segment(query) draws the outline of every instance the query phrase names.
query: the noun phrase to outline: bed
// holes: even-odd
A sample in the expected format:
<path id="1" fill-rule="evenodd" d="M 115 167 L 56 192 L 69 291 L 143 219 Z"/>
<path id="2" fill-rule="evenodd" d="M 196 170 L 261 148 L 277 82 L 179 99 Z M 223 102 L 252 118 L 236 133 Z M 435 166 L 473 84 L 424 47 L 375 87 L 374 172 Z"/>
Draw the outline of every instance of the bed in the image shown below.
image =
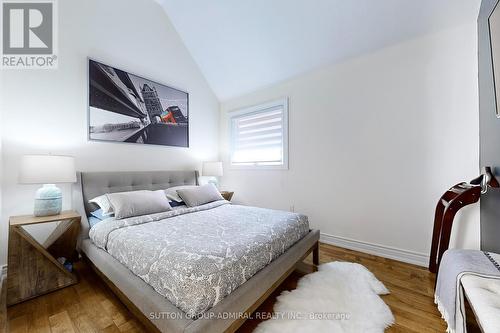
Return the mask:
<path id="1" fill-rule="evenodd" d="M 182 208 L 158 214 L 107 222 L 89 229 L 86 217 L 96 208 L 87 201 L 105 193 L 139 190 L 157 190 L 182 185 L 197 185 L 198 175 L 197 171 L 155 171 L 151 172 L 79 172 L 73 195 L 74 205 L 83 217 L 78 247 L 81 254 L 110 288 L 151 332 L 235 332 L 244 321 L 294 269 L 296 265 L 312 252 L 314 264 L 318 264 L 318 251 L 319 231 L 309 229 L 307 218 L 298 214 L 234 205 L 222 200 L 192 208 Z"/>

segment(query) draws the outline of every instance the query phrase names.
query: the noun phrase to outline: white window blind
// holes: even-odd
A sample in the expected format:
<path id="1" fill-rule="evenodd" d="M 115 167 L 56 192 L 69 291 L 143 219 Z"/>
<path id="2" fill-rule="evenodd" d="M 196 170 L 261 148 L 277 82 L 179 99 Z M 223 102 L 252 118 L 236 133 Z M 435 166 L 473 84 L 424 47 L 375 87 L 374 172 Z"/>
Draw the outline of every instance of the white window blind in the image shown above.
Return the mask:
<path id="1" fill-rule="evenodd" d="M 288 122 L 287 101 L 285 99 L 234 112 L 231 118 L 231 164 L 235 166 L 264 166 L 287 167 Z"/>

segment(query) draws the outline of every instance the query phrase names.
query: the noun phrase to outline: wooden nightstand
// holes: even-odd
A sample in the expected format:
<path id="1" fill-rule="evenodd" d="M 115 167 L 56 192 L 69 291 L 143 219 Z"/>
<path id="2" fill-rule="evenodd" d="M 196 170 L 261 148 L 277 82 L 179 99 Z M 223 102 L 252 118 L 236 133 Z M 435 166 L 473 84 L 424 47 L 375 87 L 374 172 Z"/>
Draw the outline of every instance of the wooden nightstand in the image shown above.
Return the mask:
<path id="1" fill-rule="evenodd" d="M 228 191 L 222 191 L 220 192 L 223 198 L 228 201 L 232 201 L 231 200 L 234 194 L 234 192 Z"/>
<path id="2" fill-rule="evenodd" d="M 7 305 L 9 306 L 77 283 L 77 276 L 65 269 L 63 265 L 57 261 L 57 257 L 75 258 L 77 237 L 79 232 L 81 216 L 77 212 L 71 211 L 65 211 L 58 215 L 42 217 L 35 217 L 30 215 L 10 217 L 9 226 L 8 260 L 7 283 Z M 44 243 L 40 244 L 24 227 L 30 225 L 54 222 L 61 221 Z"/>

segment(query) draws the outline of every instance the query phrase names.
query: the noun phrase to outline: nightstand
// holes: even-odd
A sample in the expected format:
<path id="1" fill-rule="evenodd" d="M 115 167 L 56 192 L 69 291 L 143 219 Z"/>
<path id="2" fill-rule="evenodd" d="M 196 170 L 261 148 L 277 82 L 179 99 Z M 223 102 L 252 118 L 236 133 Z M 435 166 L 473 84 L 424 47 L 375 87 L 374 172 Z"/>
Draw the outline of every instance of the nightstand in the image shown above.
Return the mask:
<path id="1" fill-rule="evenodd" d="M 220 192 L 223 198 L 228 201 L 232 201 L 231 200 L 234 194 L 234 192 L 228 191 L 222 191 Z"/>
<path id="2" fill-rule="evenodd" d="M 7 305 L 9 306 L 77 283 L 77 276 L 65 268 L 62 264 L 57 261 L 57 257 L 75 258 L 77 237 L 79 233 L 81 216 L 77 212 L 71 211 L 65 211 L 58 215 L 37 217 L 31 215 L 10 217 L 9 222 L 8 262 L 7 281 Z M 26 226 L 50 222 L 59 222 L 53 231 L 41 245 L 28 231 Z"/>

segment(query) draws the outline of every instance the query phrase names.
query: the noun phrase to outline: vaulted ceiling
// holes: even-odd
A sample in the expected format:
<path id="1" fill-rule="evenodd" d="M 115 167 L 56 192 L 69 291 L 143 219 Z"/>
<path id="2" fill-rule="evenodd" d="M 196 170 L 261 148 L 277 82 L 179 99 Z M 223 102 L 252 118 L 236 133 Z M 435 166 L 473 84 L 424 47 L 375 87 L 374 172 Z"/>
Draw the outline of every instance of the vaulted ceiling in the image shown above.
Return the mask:
<path id="1" fill-rule="evenodd" d="M 161 3 L 171 21 L 219 99 L 223 101 L 323 66 L 357 56 L 425 34 L 458 25 L 476 22 L 480 0 L 156 0 Z"/>

